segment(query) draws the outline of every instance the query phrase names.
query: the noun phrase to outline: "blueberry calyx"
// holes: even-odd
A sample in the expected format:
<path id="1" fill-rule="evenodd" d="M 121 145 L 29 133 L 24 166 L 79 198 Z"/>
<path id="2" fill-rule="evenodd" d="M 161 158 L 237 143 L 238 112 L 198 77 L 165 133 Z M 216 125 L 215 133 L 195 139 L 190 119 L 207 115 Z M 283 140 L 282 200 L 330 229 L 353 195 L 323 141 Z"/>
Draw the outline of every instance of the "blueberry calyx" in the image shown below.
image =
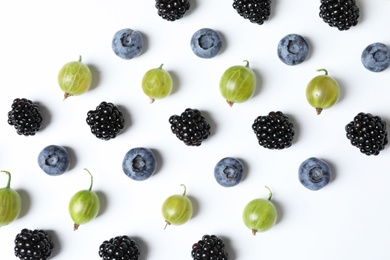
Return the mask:
<path id="1" fill-rule="evenodd" d="M 45 161 L 46 165 L 54 167 L 58 162 L 59 160 L 58 155 L 54 154 L 50 155 L 49 155 Z"/>
<path id="2" fill-rule="evenodd" d="M 324 173 L 322 169 L 319 167 L 314 167 L 309 170 L 308 175 L 311 181 L 315 183 L 318 183 L 322 181 L 324 177 Z"/>
<path id="3" fill-rule="evenodd" d="M 132 163 L 132 167 L 134 171 L 139 172 L 145 170 L 146 164 L 146 163 L 143 157 L 139 155 L 138 155 L 133 159 Z"/>
<path id="4" fill-rule="evenodd" d="M 235 178 L 237 175 L 237 168 L 233 165 L 229 166 L 226 166 L 224 170 L 223 171 L 223 172 L 226 176 L 228 178 Z"/>

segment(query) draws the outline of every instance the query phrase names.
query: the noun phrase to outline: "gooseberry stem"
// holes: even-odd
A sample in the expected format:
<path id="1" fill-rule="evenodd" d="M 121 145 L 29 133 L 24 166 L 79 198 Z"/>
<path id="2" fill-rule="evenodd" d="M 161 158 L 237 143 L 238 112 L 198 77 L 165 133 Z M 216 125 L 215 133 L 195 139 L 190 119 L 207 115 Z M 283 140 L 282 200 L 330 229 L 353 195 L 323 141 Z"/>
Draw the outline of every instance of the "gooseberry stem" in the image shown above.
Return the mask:
<path id="1" fill-rule="evenodd" d="M 269 191 L 269 195 L 268 200 L 271 200 L 273 194 L 271 190 L 268 186 L 265 186 L 265 189 L 266 187 Z"/>
<path id="2" fill-rule="evenodd" d="M 10 172 L 3 170 L 0 171 L 3 172 L 7 174 L 8 176 L 8 181 L 6 187 L 6 189 L 10 189 L 11 176 Z"/>
<path id="3" fill-rule="evenodd" d="M 242 61 L 247 63 L 246 64 L 246 65 L 244 66 L 249 68 L 249 61 L 247 60 Z"/>
<path id="4" fill-rule="evenodd" d="M 79 59 L 78 62 L 82 62 L 82 57 L 83 56 L 79 55 Z"/>
<path id="5" fill-rule="evenodd" d="M 84 168 L 84 170 L 86 170 L 89 174 L 91 178 L 91 183 L 90 184 L 89 191 L 93 190 L 92 189 L 93 183 L 93 176 L 89 171 L 88 169 Z"/>
<path id="6" fill-rule="evenodd" d="M 164 64 L 162 63 L 158 68 L 158 69 L 162 69 L 162 68 Z"/>
<path id="7" fill-rule="evenodd" d="M 317 72 L 325 72 L 325 75 L 328 75 L 328 71 L 325 69 L 318 69 Z"/>
<path id="8" fill-rule="evenodd" d="M 184 187 L 184 191 L 182 195 L 182 196 L 186 196 L 186 190 L 187 190 L 185 185 L 183 184 L 180 185 Z"/>

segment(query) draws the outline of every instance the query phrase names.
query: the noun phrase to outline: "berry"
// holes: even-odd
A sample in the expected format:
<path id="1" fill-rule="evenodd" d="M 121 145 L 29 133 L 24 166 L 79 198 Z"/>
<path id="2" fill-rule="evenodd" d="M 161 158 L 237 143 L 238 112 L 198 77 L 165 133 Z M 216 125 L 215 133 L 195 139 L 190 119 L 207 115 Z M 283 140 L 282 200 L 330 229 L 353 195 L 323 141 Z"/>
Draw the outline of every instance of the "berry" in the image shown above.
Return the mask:
<path id="1" fill-rule="evenodd" d="M 134 180 L 140 181 L 145 180 L 155 173 L 157 166 L 157 160 L 154 154 L 150 149 L 142 147 L 138 147 L 129 150 L 125 155 L 122 164 L 122 168 L 125 174 L 129 177 Z"/>
<path id="2" fill-rule="evenodd" d="M 212 58 L 219 54 L 222 48 L 222 40 L 218 32 L 212 29 L 206 28 L 202 28 L 195 32 L 192 37 L 190 42 L 193 53 L 197 56 L 201 58 Z"/>
<path id="3" fill-rule="evenodd" d="M 162 206 L 162 214 L 165 220 L 166 225 L 164 226 L 166 227 L 169 225 L 182 225 L 189 221 L 192 216 L 193 212 L 193 206 L 191 201 L 186 195 L 187 190 L 185 184 L 180 184 L 184 187 L 184 191 L 182 195 L 176 194 L 172 195 L 165 199 Z"/>
<path id="4" fill-rule="evenodd" d="M 21 232 L 16 235 L 15 240 L 14 252 L 15 256 L 20 259 L 27 260 L 45 260 L 50 258 L 54 245 L 46 231 L 38 229 L 32 230 L 25 228 L 21 230 Z"/>
<path id="5" fill-rule="evenodd" d="M 271 12 L 271 0 L 234 0 L 233 4 L 233 8 L 237 11 L 238 14 L 253 23 L 255 23 L 261 25 L 267 20 L 269 19 Z"/>
<path id="6" fill-rule="evenodd" d="M 321 0 L 320 10 L 319 14 L 320 18 L 331 27 L 336 27 L 339 31 L 349 30 L 352 26 L 356 26 L 358 22 L 359 14 L 359 8 L 356 4 L 356 0 L 347 0 L 343 1 L 339 0 Z"/>
<path id="7" fill-rule="evenodd" d="M 103 101 L 96 108 L 96 110 L 90 110 L 87 114 L 86 122 L 90 127 L 92 133 L 98 138 L 104 140 L 109 140 L 115 138 L 121 131 L 124 127 L 125 121 L 122 113 L 119 108 L 112 103 L 110 103 Z"/>
<path id="8" fill-rule="evenodd" d="M 383 71 L 389 67 L 390 63 L 390 48 L 386 45 L 382 43 L 373 43 L 367 46 L 363 51 L 361 55 L 361 61 L 364 67 L 368 70 L 374 72 L 379 72 Z"/>
<path id="9" fill-rule="evenodd" d="M 19 135 L 32 136 L 36 134 L 39 130 L 42 124 L 42 116 L 39 108 L 37 104 L 32 102 L 32 101 L 25 98 L 15 98 L 11 106 L 12 110 L 8 112 L 8 124 L 14 126 L 14 127 Z"/>
<path id="10" fill-rule="evenodd" d="M 284 63 L 288 65 L 296 65 L 301 63 L 307 59 L 309 52 L 309 46 L 306 40 L 301 35 L 293 34 L 288 34 L 280 40 L 277 49 L 277 53 L 280 60 Z"/>
<path id="11" fill-rule="evenodd" d="M 223 239 L 220 238 L 215 235 L 203 235 L 202 239 L 192 245 L 191 255 L 193 260 L 228 260 L 229 258 L 228 254 L 225 250 L 225 245 Z"/>
<path id="12" fill-rule="evenodd" d="M 38 159 L 37 159 L 39 167 L 47 174 L 53 176 L 57 176 L 62 174 L 66 172 L 70 167 L 71 158 L 68 152 L 65 147 L 60 146 L 56 145 L 49 145 L 42 149 L 38 156 Z"/>
<path id="13" fill-rule="evenodd" d="M 239 159 L 231 157 L 226 157 L 222 159 L 215 165 L 214 172 L 214 176 L 218 184 L 219 184 L 224 187 L 231 187 L 236 185 L 241 182 L 241 181 L 243 177 L 243 165 Z"/>
<path id="14" fill-rule="evenodd" d="M 287 148 L 291 146 L 295 134 L 294 129 L 293 123 L 290 122 L 288 116 L 279 111 L 275 112 L 271 111 L 268 115 L 264 116 L 258 116 L 252 125 L 252 128 L 258 140 L 259 145 L 269 149 L 282 149 Z"/>
<path id="15" fill-rule="evenodd" d="M 142 53 L 144 45 L 143 38 L 141 33 L 128 28 L 119 30 L 115 33 L 112 42 L 112 49 L 115 54 L 122 59 L 129 60 L 138 56 Z"/>
<path id="16" fill-rule="evenodd" d="M 345 126 L 346 135 L 352 145 L 360 149 L 363 154 L 370 155 L 377 155 L 384 149 L 388 142 L 388 135 L 386 127 L 386 122 L 379 117 L 380 116 L 375 116 L 369 113 L 365 113 L 361 112 L 355 116 L 353 120 Z"/>
<path id="17" fill-rule="evenodd" d="M 321 189 L 329 183 L 332 176 L 331 170 L 328 164 L 324 161 L 315 157 L 311 157 L 302 162 L 299 167 L 298 174 L 299 180 L 304 187 L 313 191 Z"/>
<path id="18" fill-rule="evenodd" d="M 173 134 L 175 134 L 178 139 L 182 141 L 188 146 L 200 146 L 204 140 L 206 140 L 210 135 L 210 124 L 206 120 L 199 110 L 195 109 L 188 108 L 179 115 L 173 115 L 169 118 L 169 122 L 171 125 L 171 130 Z"/>
<path id="19" fill-rule="evenodd" d="M 144 75 L 142 79 L 142 87 L 143 91 L 149 98 L 150 103 L 152 103 L 157 99 L 162 99 L 168 96 L 171 92 L 173 88 L 173 80 L 169 72 L 163 69 L 163 63 L 158 68 L 154 68 L 147 71 Z"/>
<path id="20" fill-rule="evenodd" d="M 189 10 L 190 6 L 190 4 L 188 0 L 156 0 L 155 8 L 156 6 L 158 13 L 159 16 L 168 21 L 174 21 L 182 18 L 187 11 Z"/>
<path id="21" fill-rule="evenodd" d="M 122 260 L 138 260 L 140 255 L 140 250 L 136 242 L 132 239 L 125 235 L 117 236 L 108 240 L 106 240 L 100 245 L 99 250 L 99 255 L 102 259 L 107 260 L 111 259 Z"/>
<path id="22" fill-rule="evenodd" d="M 22 205 L 21 197 L 18 192 L 13 189 L 10 187 L 11 181 L 11 176 L 10 172 L 3 170 L 0 171 L 3 172 L 7 174 L 8 178 L 8 180 L 7 184 L 4 188 L 0 188 L 0 227 L 5 226 L 11 223 L 18 218 L 19 215 L 21 211 Z"/>

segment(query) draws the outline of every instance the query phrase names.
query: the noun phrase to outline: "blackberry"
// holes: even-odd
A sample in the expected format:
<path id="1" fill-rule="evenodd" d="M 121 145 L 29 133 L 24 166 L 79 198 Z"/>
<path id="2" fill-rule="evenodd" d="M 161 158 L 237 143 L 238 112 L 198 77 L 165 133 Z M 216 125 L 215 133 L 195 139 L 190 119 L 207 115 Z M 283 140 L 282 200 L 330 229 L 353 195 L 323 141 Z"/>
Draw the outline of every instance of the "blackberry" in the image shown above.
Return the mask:
<path id="1" fill-rule="evenodd" d="M 279 111 L 275 112 L 273 111 L 266 116 L 258 116 L 252 125 L 252 128 L 258 140 L 259 145 L 269 149 L 282 149 L 287 148 L 291 146 L 295 134 L 294 129 L 293 123 L 289 122 L 289 117 Z"/>
<path id="2" fill-rule="evenodd" d="M 360 112 L 355 116 L 353 120 L 345 126 L 346 136 L 350 141 L 352 145 L 360 149 L 363 154 L 370 155 L 378 155 L 385 147 L 388 142 L 388 134 L 386 128 L 386 122 L 382 120 L 379 116 L 375 116 L 369 113 Z"/>
<path id="3" fill-rule="evenodd" d="M 210 126 L 204 117 L 199 110 L 195 109 L 188 108 L 179 115 L 173 115 L 169 118 L 169 122 L 171 125 L 171 130 L 173 134 L 175 134 L 178 139 L 182 141 L 189 146 L 200 146 L 204 140 L 208 138 L 210 134 Z"/>
<path id="4" fill-rule="evenodd" d="M 330 26 L 338 28 L 338 30 L 342 31 L 350 29 L 352 26 L 356 26 L 358 22 L 359 14 L 359 8 L 354 0 L 321 0 L 320 11 L 319 15 L 322 20 Z"/>
<path id="5" fill-rule="evenodd" d="M 156 0 L 156 2 L 155 7 L 156 7 L 158 11 L 158 15 L 164 19 L 170 21 L 174 21 L 179 19 L 183 17 L 185 13 L 189 10 L 190 6 L 190 4 L 188 0 Z"/>
<path id="6" fill-rule="evenodd" d="M 223 240 L 214 235 L 204 235 L 201 241 L 200 239 L 197 243 L 193 244 L 191 252 L 192 259 L 197 260 L 227 260 L 229 259 L 228 254 L 225 250 L 224 248 L 225 246 Z"/>
<path id="7" fill-rule="evenodd" d="M 120 132 L 124 127 L 125 121 L 122 113 L 115 104 L 102 101 L 96 108 L 96 110 L 90 110 L 87 114 L 86 122 L 90 127 L 92 133 L 98 138 L 104 140 L 109 140 L 115 138 Z"/>
<path id="8" fill-rule="evenodd" d="M 8 112 L 8 124 L 14 126 L 14 127 L 19 135 L 32 136 L 36 134 L 39 130 L 42 124 L 42 116 L 39 108 L 37 104 L 32 102 L 32 101 L 25 98 L 15 98 L 11 106 L 12 110 Z"/>
<path id="9" fill-rule="evenodd" d="M 233 8 L 236 10 L 239 15 L 253 23 L 258 23 L 256 24 L 262 25 L 265 21 L 269 19 L 271 12 L 271 0 L 234 0 L 233 4 Z"/>
<path id="10" fill-rule="evenodd" d="M 27 260 L 45 260 L 50 258 L 54 245 L 51 240 L 51 239 L 45 231 L 40 229 L 30 230 L 24 227 L 21 232 L 16 235 L 15 240 L 14 252 L 15 256 L 20 259 Z"/>
<path id="11" fill-rule="evenodd" d="M 124 234 L 123 236 L 117 236 L 108 240 L 106 240 L 100 245 L 99 250 L 99 255 L 102 259 L 109 260 L 107 259 L 126 260 L 138 260 L 140 255 L 140 251 L 138 246 L 134 240 Z"/>

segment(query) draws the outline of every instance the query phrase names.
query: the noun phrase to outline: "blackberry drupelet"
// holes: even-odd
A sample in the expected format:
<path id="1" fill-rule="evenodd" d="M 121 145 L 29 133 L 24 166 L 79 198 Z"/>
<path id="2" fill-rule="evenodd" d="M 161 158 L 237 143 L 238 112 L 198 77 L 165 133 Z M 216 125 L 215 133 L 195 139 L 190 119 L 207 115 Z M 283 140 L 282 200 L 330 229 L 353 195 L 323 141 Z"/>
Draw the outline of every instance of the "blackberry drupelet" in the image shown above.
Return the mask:
<path id="1" fill-rule="evenodd" d="M 192 259 L 197 260 L 227 260 L 229 259 L 228 254 L 225 250 L 224 248 L 225 246 L 223 240 L 214 235 L 204 235 L 201 241 L 200 239 L 197 243 L 193 244 L 191 252 Z"/>
<path id="2" fill-rule="evenodd" d="M 115 138 L 120 132 L 124 128 L 125 122 L 123 115 L 119 108 L 112 103 L 110 103 L 103 101 L 96 108 L 96 110 L 90 110 L 87 114 L 86 122 L 90 127 L 92 133 L 98 138 L 104 140 L 109 140 Z"/>
<path id="3" fill-rule="evenodd" d="M 189 10 L 190 6 L 190 4 L 188 0 L 156 0 L 155 8 L 156 7 L 157 8 L 159 16 L 168 21 L 174 21 L 179 19 L 183 17 L 185 13 Z"/>
<path id="4" fill-rule="evenodd" d="M 259 145 L 269 149 L 282 149 L 287 148 L 291 146 L 295 134 L 294 129 L 293 123 L 289 122 L 289 117 L 284 114 L 280 111 L 275 112 L 273 111 L 266 116 L 258 116 L 252 125 L 252 128 L 258 140 Z"/>
<path id="5" fill-rule="evenodd" d="M 239 15 L 253 23 L 256 23 L 260 25 L 264 23 L 265 21 L 269 19 L 271 12 L 271 0 L 234 0 L 233 4 L 233 8 L 236 10 Z"/>
<path id="6" fill-rule="evenodd" d="M 357 26 L 359 15 L 359 8 L 354 0 L 321 0 L 320 11 L 319 15 L 323 20 L 326 23 L 330 26 L 338 28 L 339 31 L 348 30 L 353 26 Z"/>
<path id="7" fill-rule="evenodd" d="M 140 251 L 138 246 L 134 240 L 124 234 L 123 236 L 117 236 L 108 240 L 106 240 L 100 245 L 99 250 L 99 255 L 102 259 L 106 260 L 110 259 L 123 260 L 138 260 L 140 255 Z"/>
<path id="8" fill-rule="evenodd" d="M 388 142 L 388 135 L 386 127 L 386 122 L 382 120 L 379 116 L 375 116 L 369 113 L 360 112 L 355 116 L 353 120 L 345 126 L 346 135 L 352 145 L 360 149 L 363 154 L 370 155 L 378 155 L 380 151 L 384 149 Z"/>
<path id="9" fill-rule="evenodd" d="M 45 260 L 50 258 L 54 245 L 51 240 L 47 233 L 43 230 L 38 229 L 32 230 L 26 228 L 21 230 L 21 232 L 16 235 L 15 240 L 14 255 L 20 259 L 27 260 Z"/>
<path id="10" fill-rule="evenodd" d="M 14 127 L 19 135 L 32 136 L 36 134 L 39 130 L 42 124 L 42 116 L 39 108 L 37 104 L 32 102 L 32 101 L 25 98 L 15 98 L 11 106 L 12 110 L 8 112 L 8 124 L 14 126 Z"/>
<path id="11" fill-rule="evenodd" d="M 171 129 L 172 133 L 176 135 L 179 140 L 183 141 L 186 145 L 191 146 L 200 146 L 204 140 L 206 140 L 210 135 L 210 126 L 209 124 L 199 110 L 195 109 L 188 108 L 180 115 L 173 115 L 169 118 L 169 122 L 171 125 Z"/>

